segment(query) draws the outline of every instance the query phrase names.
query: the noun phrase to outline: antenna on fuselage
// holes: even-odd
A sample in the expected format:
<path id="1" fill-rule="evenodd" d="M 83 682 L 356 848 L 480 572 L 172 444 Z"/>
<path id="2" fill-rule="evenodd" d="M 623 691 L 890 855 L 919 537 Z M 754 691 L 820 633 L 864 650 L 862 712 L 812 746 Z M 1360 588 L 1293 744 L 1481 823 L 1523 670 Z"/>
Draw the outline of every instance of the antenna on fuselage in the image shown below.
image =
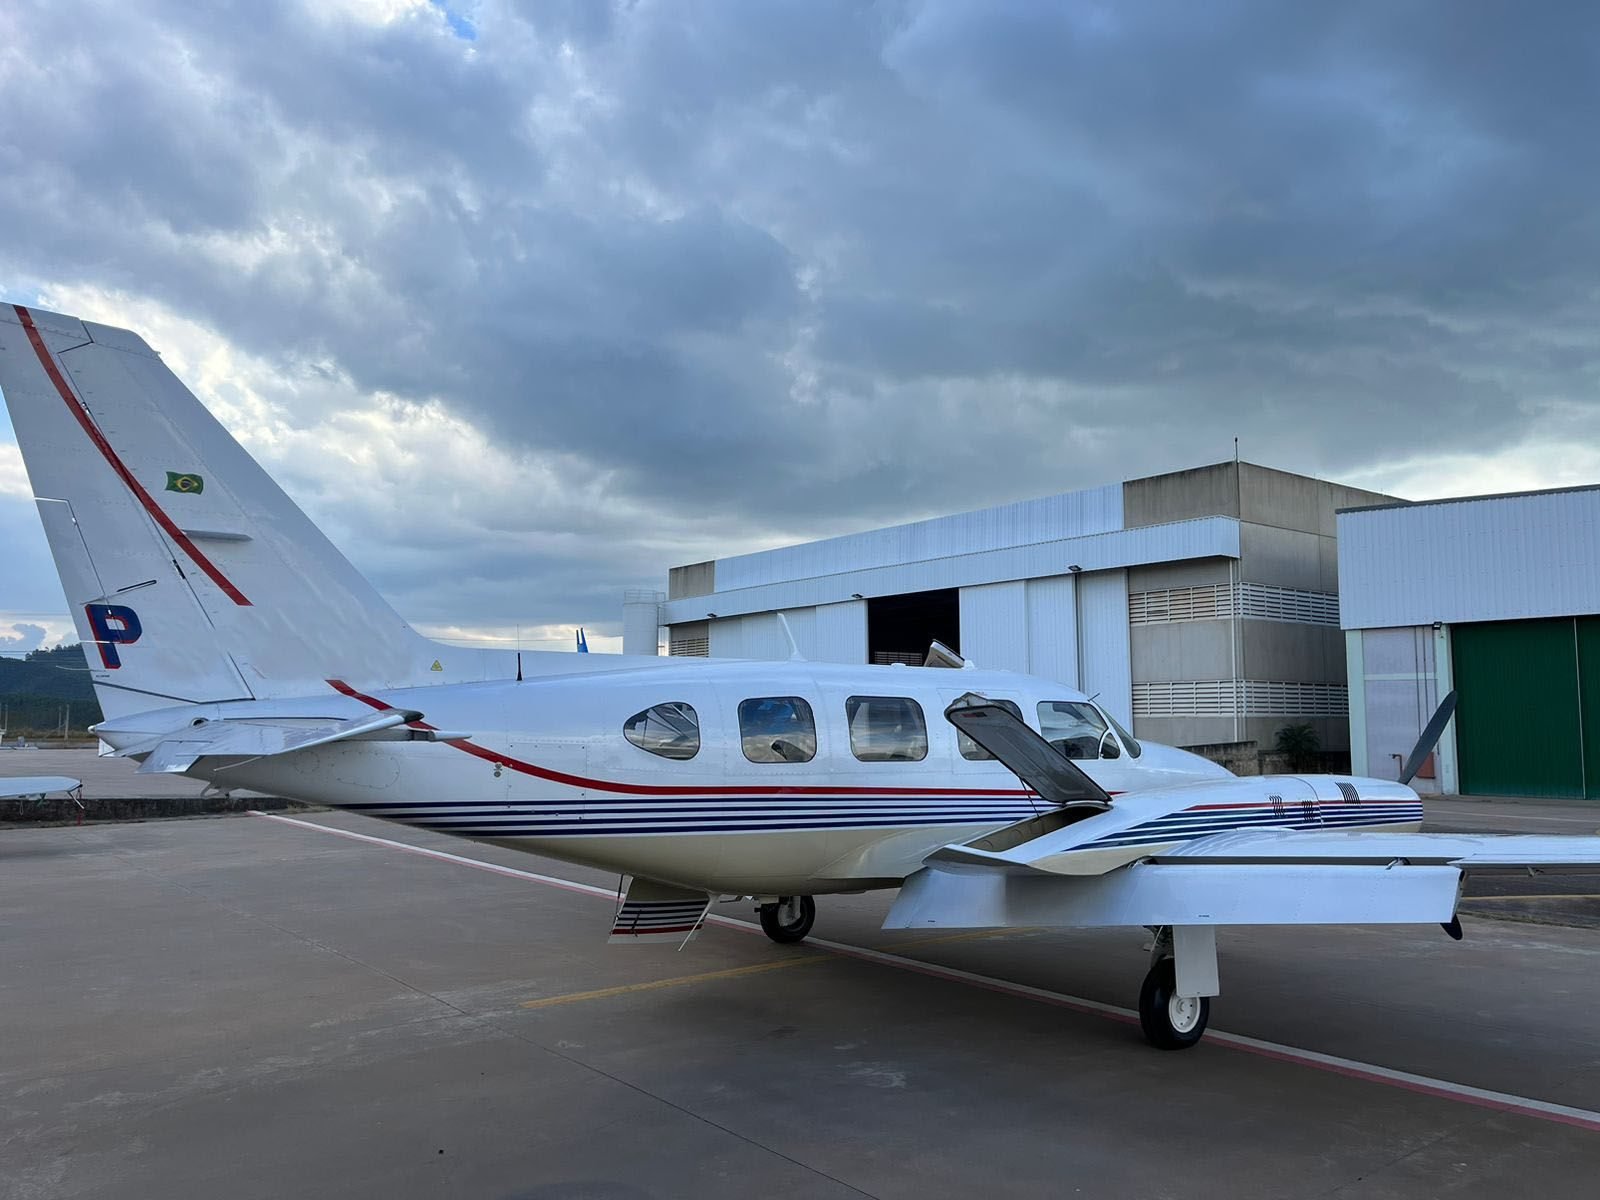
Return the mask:
<path id="1" fill-rule="evenodd" d="M 788 661 L 795 662 L 803 662 L 807 661 L 801 652 L 788 621 L 782 612 L 776 612 L 776 618 L 791 647 L 791 653 Z"/>

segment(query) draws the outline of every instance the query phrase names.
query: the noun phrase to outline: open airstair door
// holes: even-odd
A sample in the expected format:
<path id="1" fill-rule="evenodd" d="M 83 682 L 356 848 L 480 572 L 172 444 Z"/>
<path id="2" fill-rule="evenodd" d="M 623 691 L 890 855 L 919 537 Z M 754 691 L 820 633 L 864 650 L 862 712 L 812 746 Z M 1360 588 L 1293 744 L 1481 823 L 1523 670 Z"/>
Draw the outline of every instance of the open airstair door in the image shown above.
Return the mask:
<path id="1" fill-rule="evenodd" d="M 959 701 L 944 710 L 947 720 L 1015 774 L 1028 787 L 1049 803 L 1060 807 L 1087 806 L 1100 810 L 1111 807 L 1111 797 L 1071 761 L 1006 707 L 992 703 L 963 703 Z"/>

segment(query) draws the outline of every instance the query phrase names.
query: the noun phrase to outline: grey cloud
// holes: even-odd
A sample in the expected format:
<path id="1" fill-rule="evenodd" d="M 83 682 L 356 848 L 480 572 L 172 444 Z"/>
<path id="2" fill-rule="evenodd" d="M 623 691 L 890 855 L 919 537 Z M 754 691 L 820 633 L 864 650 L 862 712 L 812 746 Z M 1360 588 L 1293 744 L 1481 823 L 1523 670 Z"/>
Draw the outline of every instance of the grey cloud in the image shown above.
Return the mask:
<path id="1" fill-rule="evenodd" d="M 1469 452 L 1514 442 L 1561 400 L 1596 418 L 1594 158 L 1586 125 L 1600 94 L 1590 63 L 1600 20 L 1588 6 L 1182 4 L 508 4 L 489 0 L 471 13 L 477 37 L 464 42 L 430 12 L 378 29 L 293 6 L 26 4 L 7 18 L 13 46 L 0 93 L 14 120 L 0 138 L 0 283 L 92 282 L 162 299 L 292 373 L 314 368 L 409 398 L 435 397 L 513 448 L 565 456 L 586 479 L 605 479 L 581 549 L 546 541 L 523 569 L 568 611 L 663 567 L 607 511 L 656 511 L 676 529 L 715 512 L 715 538 L 802 537 L 1223 457 L 1234 431 L 1269 462 L 1334 474 L 1428 447 Z M 431 547 L 413 562 L 400 529 L 354 522 L 351 531 L 395 548 L 378 570 L 423 608 L 433 597 L 490 607 L 519 569 L 491 548 Z M 215 248 L 221 234 L 256 247 L 230 258 Z"/>

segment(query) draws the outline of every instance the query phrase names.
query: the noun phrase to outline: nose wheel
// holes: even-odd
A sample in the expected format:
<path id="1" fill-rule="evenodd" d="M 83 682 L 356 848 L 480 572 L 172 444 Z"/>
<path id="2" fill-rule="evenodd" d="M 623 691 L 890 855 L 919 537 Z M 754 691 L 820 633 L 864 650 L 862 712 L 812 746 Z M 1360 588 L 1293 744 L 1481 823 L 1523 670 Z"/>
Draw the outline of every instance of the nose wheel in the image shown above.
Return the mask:
<path id="1" fill-rule="evenodd" d="M 1175 964 L 1172 958 L 1162 958 L 1152 966 L 1142 985 L 1139 998 L 1140 1024 L 1146 1038 L 1152 1045 L 1165 1050 L 1176 1050 L 1189 1048 L 1201 1040 L 1209 1019 L 1209 997 L 1201 996 L 1187 997 L 1177 993 Z"/>
<path id="2" fill-rule="evenodd" d="M 814 899 L 808 896 L 781 897 L 774 903 L 760 905 L 758 911 L 762 929 L 770 939 L 779 944 L 793 944 L 802 941 L 810 932 L 814 923 L 816 911 Z"/>

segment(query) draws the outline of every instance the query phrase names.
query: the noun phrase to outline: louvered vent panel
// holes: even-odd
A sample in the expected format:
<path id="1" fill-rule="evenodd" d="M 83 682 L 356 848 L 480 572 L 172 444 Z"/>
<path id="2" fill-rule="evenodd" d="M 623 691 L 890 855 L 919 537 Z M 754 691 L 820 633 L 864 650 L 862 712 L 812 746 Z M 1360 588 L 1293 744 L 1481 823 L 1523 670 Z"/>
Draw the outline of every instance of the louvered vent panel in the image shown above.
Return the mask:
<path id="1" fill-rule="evenodd" d="M 1340 684 L 1218 680 L 1134 683 L 1132 700 L 1135 717 L 1201 717 L 1318 716 L 1345 717 L 1348 713 L 1348 687 Z"/>
<path id="2" fill-rule="evenodd" d="M 1245 583 L 1236 592 L 1229 583 L 1136 592 L 1129 595 L 1129 620 L 1131 625 L 1159 624 L 1183 621 L 1231 618 L 1237 616 L 1259 619 L 1336 626 L 1339 622 L 1338 597 L 1332 594 L 1258 584 Z"/>

